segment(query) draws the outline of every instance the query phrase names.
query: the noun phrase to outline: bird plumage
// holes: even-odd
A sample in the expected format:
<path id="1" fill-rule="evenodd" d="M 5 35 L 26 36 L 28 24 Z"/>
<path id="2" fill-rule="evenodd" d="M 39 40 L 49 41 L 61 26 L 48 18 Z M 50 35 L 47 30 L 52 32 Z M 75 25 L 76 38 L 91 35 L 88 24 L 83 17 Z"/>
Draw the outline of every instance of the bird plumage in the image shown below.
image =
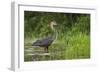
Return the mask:
<path id="1" fill-rule="evenodd" d="M 49 37 L 45 38 L 41 40 L 37 40 L 37 41 L 33 43 L 33 46 L 40 46 L 41 47 L 50 46 L 51 44 L 54 40 L 53 41 L 52 37 Z"/>
<path id="2" fill-rule="evenodd" d="M 54 34 L 43 39 L 35 41 L 32 45 L 33 46 L 38 46 L 46 48 L 45 49 L 46 54 L 48 52 L 48 48 L 52 43 L 56 38 L 57 40 L 57 32 L 54 28 L 55 25 L 57 25 L 55 21 L 52 21 L 50 24 L 51 29 L 54 31 Z"/>

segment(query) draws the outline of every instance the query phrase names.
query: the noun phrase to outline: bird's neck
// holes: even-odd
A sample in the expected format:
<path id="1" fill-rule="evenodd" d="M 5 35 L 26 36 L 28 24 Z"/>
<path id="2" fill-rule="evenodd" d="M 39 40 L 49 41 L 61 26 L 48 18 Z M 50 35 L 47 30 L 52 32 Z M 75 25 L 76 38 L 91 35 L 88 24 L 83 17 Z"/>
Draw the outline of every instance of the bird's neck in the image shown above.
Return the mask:
<path id="1" fill-rule="evenodd" d="M 57 30 L 55 29 L 53 25 L 51 25 L 51 30 L 52 28 L 53 33 L 51 37 L 52 37 L 52 40 L 57 40 L 58 34 Z"/>
<path id="2" fill-rule="evenodd" d="M 53 34 L 53 40 L 57 40 L 58 34 L 56 29 Z"/>
<path id="3" fill-rule="evenodd" d="M 51 29 L 54 33 L 55 31 L 55 29 L 53 25 L 51 25 Z"/>

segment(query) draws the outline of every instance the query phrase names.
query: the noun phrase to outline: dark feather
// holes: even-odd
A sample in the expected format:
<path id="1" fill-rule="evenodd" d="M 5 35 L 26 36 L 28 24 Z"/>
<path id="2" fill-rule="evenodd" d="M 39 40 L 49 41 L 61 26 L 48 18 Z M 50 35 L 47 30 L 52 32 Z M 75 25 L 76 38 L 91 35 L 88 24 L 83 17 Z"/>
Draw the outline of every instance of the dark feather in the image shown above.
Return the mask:
<path id="1" fill-rule="evenodd" d="M 43 47 L 47 47 L 51 45 L 53 41 L 52 37 L 48 37 L 46 38 L 41 40 L 37 40 L 37 41 L 33 43 L 33 46 L 38 46 Z"/>

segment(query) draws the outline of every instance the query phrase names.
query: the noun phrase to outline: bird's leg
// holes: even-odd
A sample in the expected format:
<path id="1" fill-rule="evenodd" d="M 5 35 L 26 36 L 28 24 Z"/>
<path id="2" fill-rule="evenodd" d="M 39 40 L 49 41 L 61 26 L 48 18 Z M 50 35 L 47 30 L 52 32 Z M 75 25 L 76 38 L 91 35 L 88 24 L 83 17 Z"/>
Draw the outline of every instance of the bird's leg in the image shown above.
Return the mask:
<path id="1" fill-rule="evenodd" d="M 48 52 L 48 45 L 47 47 L 47 54 Z"/>
<path id="2" fill-rule="evenodd" d="M 48 47 L 45 47 L 45 53 L 48 53 Z"/>

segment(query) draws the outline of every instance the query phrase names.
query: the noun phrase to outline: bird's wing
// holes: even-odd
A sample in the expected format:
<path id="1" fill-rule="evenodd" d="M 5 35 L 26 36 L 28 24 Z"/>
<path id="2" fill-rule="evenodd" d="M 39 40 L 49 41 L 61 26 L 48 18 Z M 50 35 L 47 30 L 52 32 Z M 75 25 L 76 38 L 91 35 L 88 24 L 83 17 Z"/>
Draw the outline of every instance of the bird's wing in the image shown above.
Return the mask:
<path id="1" fill-rule="evenodd" d="M 51 37 L 47 37 L 47 38 L 41 40 L 41 45 L 47 45 L 47 46 L 51 44 L 53 41 Z"/>
<path id="2" fill-rule="evenodd" d="M 41 40 L 37 40 L 37 41 L 33 43 L 33 46 L 46 46 L 50 45 L 53 41 L 52 37 L 47 37 Z"/>
<path id="3" fill-rule="evenodd" d="M 39 46 L 41 44 L 41 40 L 36 40 L 33 44 L 33 46 Z"/>

